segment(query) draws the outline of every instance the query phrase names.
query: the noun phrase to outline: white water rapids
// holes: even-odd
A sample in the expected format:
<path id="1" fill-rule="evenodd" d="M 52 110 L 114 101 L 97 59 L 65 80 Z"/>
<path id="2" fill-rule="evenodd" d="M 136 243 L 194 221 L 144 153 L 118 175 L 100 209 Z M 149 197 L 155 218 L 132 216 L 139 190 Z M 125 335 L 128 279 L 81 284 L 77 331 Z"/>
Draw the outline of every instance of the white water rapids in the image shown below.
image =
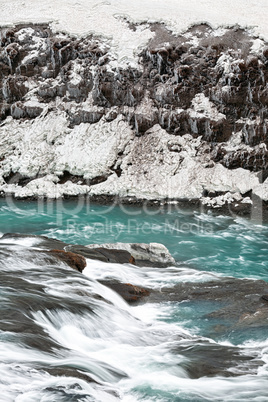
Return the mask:
<path id="1" fill-rule="evenodd" d="M 0 374 L 0 400 L 21 402 L 52 401 L 200 401 L 266 401 L 268 397 L 267 380 L 268 342 L 248 342 L 233 347 L 229 342 L 218 342 L 195 334 L 195 327 L 190 333 L 183 323 L 173 318 L 181 306 L 170 303 L 159 303 L 130 306 L 118 295 L 96 280 L 115 278 L 125 282 L 127 278 L 136 284 L 158 289 L 165 285 L 183 280 L 204 281 L 217 276 L 187 268 L 179 267 L 145 269 L 128 265 L 110 264 L 89 260 L 83 275 L 63 265 L 49 265 L 29 247 L 38 248 L 38 244 L 27 239 L 1 244 L 1 291 Z M 186 357 L 182 351 L 203 346 L 209 355 L 210 348 L 220 347 L 224 348 L 234 347 L 240 355 L 247 355 L 261 361 L 257 371 L 248 362 L 244 362 L 243 375 L 227 377 L 217 375 L 210 377 L 191 378 L 186 369 L 196 357 L 195 365 L 203 365 L 202 357 L 194 354 Z"/>

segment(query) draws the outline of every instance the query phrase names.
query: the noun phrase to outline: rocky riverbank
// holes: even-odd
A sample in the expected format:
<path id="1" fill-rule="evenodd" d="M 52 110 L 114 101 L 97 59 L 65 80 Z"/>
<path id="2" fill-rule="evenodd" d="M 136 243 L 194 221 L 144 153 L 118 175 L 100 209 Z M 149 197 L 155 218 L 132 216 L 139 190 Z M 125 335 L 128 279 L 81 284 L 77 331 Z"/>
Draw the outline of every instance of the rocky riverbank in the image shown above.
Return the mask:
<path id="1" fill-rule="evenodd" d="M 19 25 L 13 28 L 1 28 L 0 64 L 0 191 L 2 195 L 11 194 L 18 198 L 43 197 L 52 198 L 85 195 L 94 198 L 117 197 L 130 200 L 177 201 L 199 202 L 207 208 L 230 208 L 248 214 L 252 212 L 252 203 L 258 208 L 267 206 L 268 196 L 267 161 L 268 47 L 265 41 L 248 30 L 235 27 L 215 29 L 206 24 L 193 26 L 183 33 L 175 35 L 161 23 L 145 24 L 152 37 L 140 51 L 135 67 L 115 65 L 109 42 L 92 35 L 80 38 L 52 31 L 49 25 Z M 145 29 L 145 25 L 129 24 L 129 30 Z"/>

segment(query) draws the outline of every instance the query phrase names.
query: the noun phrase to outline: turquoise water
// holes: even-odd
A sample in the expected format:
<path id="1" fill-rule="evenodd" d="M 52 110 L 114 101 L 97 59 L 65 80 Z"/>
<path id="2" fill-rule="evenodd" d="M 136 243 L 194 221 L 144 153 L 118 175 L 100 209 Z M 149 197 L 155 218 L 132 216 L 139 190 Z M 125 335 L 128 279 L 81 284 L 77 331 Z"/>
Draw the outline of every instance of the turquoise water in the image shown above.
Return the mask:
<path id="1" fill-rule="evenodd" d="M 245 277 L 268 280 L 268 225 L 235 216 L 228 217 L 222 215 L 206 214 L 198 210 L 181 210 L 175 207 L 166 207 L 144 208 L 125 206 L 106 206 L 93 204 L 81 199 L 77 201 L 69 200 L 29 202 L 25 201 L 1 200 L 0 205 L 1 220 L 0 232 L 14 232 L 44 235 L 75 244 L 81 244 L 118 242 L 159 242 L 164 244 L 170 251 L 176 260 L 198 270 L 208 271 L 241 278 Z"/>

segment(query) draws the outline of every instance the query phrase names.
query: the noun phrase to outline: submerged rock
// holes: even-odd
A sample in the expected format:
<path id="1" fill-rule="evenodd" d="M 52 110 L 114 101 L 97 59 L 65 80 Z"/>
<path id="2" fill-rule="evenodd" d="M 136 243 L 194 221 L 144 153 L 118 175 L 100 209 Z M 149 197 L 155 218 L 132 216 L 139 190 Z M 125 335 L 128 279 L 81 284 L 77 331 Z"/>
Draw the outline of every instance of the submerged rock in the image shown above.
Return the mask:
<path id="1" fill-rule="evenodd" d="M 224 334 L 231 337 L 238 333 L 247 329 L 260 329 L 267 332 L 268 326 L 268 306 L 263 294 L 267 294 L 268 290 L 268 283 L 261 280 L 227 278 L 223 278 L 213 281 L 195 283 L 191 282 L 184 282 L 176 284 L 174 287 L 162 287 L 160 292 L 153 290 L 148 298 L 148 302 L 186 302 L 187 308 L 191 306 L 194 310 L 198 310 L 202 303 L 210 303 L 211 312 L 203 316 L 203 320 L 211 324 L 207 335 L 211 337 L 219 337 Z"/>
<path id="2" fill-rule="evenodd" d="M 201 319 L 206 321 L 207 332 L 205 335 L 214 339 L 223 336 L 234 337 L 238 334 L 242 336 L 244 331 L 268 331 L 268 283 L 261 280 L 255 280 L 219 277 L 214 280 L 199 282 L 179 282 L 172 286 L 161 286 L 161 290 L 145 288 L 134 283 L 122 283 L 116 280 L 104 279 L 99 282 L 114 290 L 129 303 L 180 303 L 180 310 L 182 313 L 184 307 L 193 309 L 193 313 L 200 310 Z M 146 266 L 163 267 L 174 264 L 174 259 L 163 245 L 155 243 L 148 244 L 130 243 L 121 243 L 83 246 L 77 245 L 72 245 L 44 236 L 38 236 L 7 233 L 1 237 L 1 246 L 2 258 L 10 254 L 10 245 L 17 244 L 24 246 L 23 259 L 41 267 L 50 266 L 52 270 L 51 275 L 57 268 L 59 276 L 66 277 L 67 271 L 55 262 L 59 260 L 81 273 L 86 265 L 86 258 L 108 262 L 124 264 L 134 263 L 130 259 L 135 259 L 135 263 L 139 266 Z M 95 297 L 86 292 L 78 292 L 83 297 Z M 125 272 L 128 273 L 128 266 L 125 266 Z M 36 285 L 37 291 L 43 290 Z M 201 306 L 206 306 L 205 313 Z M 20 277 L 15 279 L 20 283 Z M 18 248 L 18 255 L 22 250 Z M 72 291 L 77 294 L 76 288 Z M 28 287 L 33 285 L 27 283 Z M 44 302 L 40 298 L 40 303 Z"/>
<path id="3" fill-rule="evenodd" d="M 68 377 L 80 379 L 89 383 L 98 383 L 95 379 L 91 377 L 89 373 L 85 370 L 81 368 L 78 369 L 73 367 L 67 366 L 68 365 L 52 367 L 39 364 L 37 369 L 44 371 L 53 376 L 58 377 Z"/>

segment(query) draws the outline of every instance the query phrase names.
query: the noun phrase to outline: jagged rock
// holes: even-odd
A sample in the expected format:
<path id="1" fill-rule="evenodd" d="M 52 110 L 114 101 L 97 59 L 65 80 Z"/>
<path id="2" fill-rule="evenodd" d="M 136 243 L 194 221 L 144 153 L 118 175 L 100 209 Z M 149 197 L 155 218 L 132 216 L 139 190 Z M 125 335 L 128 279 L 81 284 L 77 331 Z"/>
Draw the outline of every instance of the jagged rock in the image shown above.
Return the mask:
<path id="1" fill-rule="evenodd" d="M 260 171 L 268 169 L 268 151 L 264 148 L 262 149 L 254 150 L 250 151 L 244 150 L 231 152 L 223 154 L 221 159 L 219 153 L 217 153 L 216 158 L 221 161 L 223 165 L 230 169 L 235 169 L 240 167 L 246 169 L 253 171 Z"/>
<path id="2" fill-rule="evenodd" d="M 110 109 L 106 115 L 105 116 L 105 120 L 108 122 L 110 122 L 116 119 L 118 115 L 118 110 L 114 109 Z"/>
<path id="3" fill-rule="evenodd" d="M 162 114 L 160 109 L 169 105 L 170 113 L 179 107 L 185 110 L 190 107 L 192 99 L 199 93 L 204 93 L 226 116 L 226 123 L 221 127 L 206 119 L 196 124 L 188 120 L 187 124 L 182 126 L 182 131 L 195 134 L 206 132 L 207 141 L 224 141 L 235 127 L 234 114 L 236 119 L 243 117 L 250 117 L 252 108 L 267 104 L 266 84 L 267 68 L 261 58 L 265 59 L 266 52 L 265 47 L 261 56 L 250 54 L 251 38 L 243 29 L 230 28 L 223 35 L 215 37 L 210 27 L 206 25 L 190 28 L 187 34 L 196 35 L 200 43 L 190 46 L 187 35 L 174 36 L 157 24 L 152 24 L 151 29 L 158 33 L 160 38 L 166 37 L 166 42 L 158 42 L 157 36 L 149 42 L 148 48 L 142 52 L 140 61 L 143 67 L 143 72 L 131 69 L 120 69 L 113 73 L 107 70 L 105 65 L 109 60 L 105 51 L 100 49 L 99 43 L 91 38 L 79 39 L 68 37 L 56 37 L 46 24 L 29 28 L 25 26 L 16 28 L 11 31 L 4 30 L 1 73 L 7 76 L 16 68 L 17 76 L 31 77 L 35 79 L 41 77 L 54 80 L 60 78 L 56 84 L 50 83 L 38 89 L 38 94 L 45 102 L 68 93 L 69 101 L 74 100 L 78 102 L 85 100 L 91 90 L 96 105 L 108 107 L 140 104 L 144 96 L 145 90 L 149 90 L 150 96 L 158 110 L 158 115 Z M 12 96 L 10 102 L 22 100 L 26 90 L 17 91 L 10 81 Z M 141 133 L 151 126 L 148 121 L 138 113 L 136 119 Z M 89 68 L 94 64 L 98 68 L 94 78 L 94 86 Z M 167 126 L 162 126 L 173 132 L 177 129 L 176 124 Z M 43 45 L 37 48 L 36 37 Z M 265 110 L 261 120 L 268 114 Z M 210 130 L 212 135 L 207 135 Z"/>
<path id="4" fill-rule="evenodd" d="M 137 133 L 144 133 L 158 122 L 157 115 L 156 113 L 148 114 L 150 115 L 140 113 L 136 113 L 134 117 L 134 126 L 135 128 Z"/>
<path id="5" fill-rule="evenodd" d="M 25 104 L 24 104 L 21 102 L 15 102 L 11 107 L 11 115 L 14 119 L 27 118 L 35 118 L 41 114 L 43 110 L 41 107 L 37 106 L 33 106 Z"/>
<path id="6" fill-rule="evenodd" d="M 2 62 L 0 62 L 0 78 L 2 78 L 10 74 L 11 72 L 10 66 L 7 65 Z"/>
<path id="7" fill-rule="evenodd" d="M 7 116 L 9 113 L 10 115 L 10 107 L 8 103 L 0 103 L 0 120 L 4 120 Z"/>
<path id="8" fill-rule="evenodd" d="M 90 82 L 89 86 L 85 80 L 82 80 L 78 83 L 68 82 L 67 85 L 67 89 L 69 97 L 71 100 L 75 100 L 76 102 L 80 102 L 85 101 L 88 95 L 88 94 L 92 87 L 92 85 Z"/>
<path id="9" fill-rule="evenodd" d="M 66 90 L 67 90 L 65 85 L 58 85 L 52 86 L 50 82 L 48 80 L 48 82 L 38 88 L 37 93 L 39 97 L 39 100 L 45 102 L 49 102 L 55 98 L 57 96 L 62 97 L 66 94 Z"/>
<path id="10" fill-rule="evenodd" d="M 141 73 L 135 70 L 133 72 L 131 69 L 125 70 L 120 70 L 117 74 L 113 74 L 102 69 L 96 77 L 95 81 L 95 85 L 92 93 L 94 101 L 98 106 L 108 107 L 119 106 L 133 106 L 142 100 L 144 92 L 144 87 L 142 90 L 142 87 L 137 85 L 139 81 L 140 74 Z"/>
<path id="11" fill-rule="evenodd" d="M 2 90 L 0 93 L 0 100 L 3 100 L 9 103 L 12 103 L 20 100 L 26 95 L 27 91 L 27 89 L 25 85 L 26 81 L 25 77 L 23 77 L 17 76 L 19 77 L 7 76 L 9 77 L 3 79 L 2 84 L 2 89 L 0 85 L 0 87 Z"/>
<path id="12" fill-rule="evenodd" d="M 71 112 L 67 113 L 69 114 L 70 124 L 71 126 L 78 125 L 82 123 L 87 123 L 92 124 L 96 123 L 101 119 L 104 114 L 104 110 L 92 111 L 80 110 L 75 113 L 72 114 Z"/>
<path id="13" fill-rule="evenodd" d="M 5 177 L 4 178 L 4 179 L 7 184 L 18 184 L 18 185 L 23 187 L 31 181 L 31 178 L 29 178 L 26 176 L 24 176 L 19 173 L 13 173 L 12 171 L 12 173 Z"/>

